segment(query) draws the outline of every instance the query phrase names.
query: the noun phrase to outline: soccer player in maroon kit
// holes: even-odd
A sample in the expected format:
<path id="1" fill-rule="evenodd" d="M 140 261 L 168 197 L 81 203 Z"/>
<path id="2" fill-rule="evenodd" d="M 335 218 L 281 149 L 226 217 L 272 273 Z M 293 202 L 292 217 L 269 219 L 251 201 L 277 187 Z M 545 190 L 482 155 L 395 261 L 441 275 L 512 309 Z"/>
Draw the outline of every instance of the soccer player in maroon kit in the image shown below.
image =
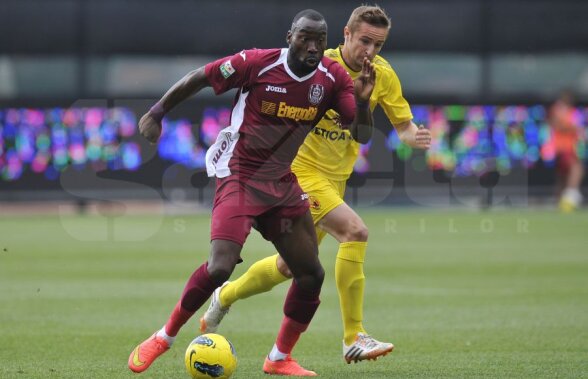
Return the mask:
<path id="1" fill-rule="evenodd" d="M 179 330 L 207 300 L 216 288 L 226 281 L 239 261 L 243 245 L 253 225 L 268 240 L 272 242 L 290 268 L 294 278 L 284 304 L 284 318 L 274 347 L 263 368 L 267 373 L 284 375 L 315 376 L 315 372 L 303 368 L 289 356 L 302 332 L 306 330 L 319 305 L 319 294 L 325 273 L 318 259 L 317 240 L 307 198 L 290 169 L 290 165 L 307 134 L 320 120 L 328 109 L 335 109 L 341 116 L 341 121 L 357 139 L 367 141 L 371 135 L 373 122 L 368 102 L 375 83 L 375 69 L 365 58 L 361 76 L 353 82 L 347 72 L 337 63 L 323 56 L 326 47 L 327 25 L 322 15 L 314 10 L 306 10 L 297 14 L 287 35 L 288 49 L 245 50 L 235 55 L 220 59 L 190 73 L 172 87 L 139 121 L 140 133 L 151 142 L 156 143 L 161 133 L 161 121 L 165 113 L 190 96 L 211 85 L 217 95 L 233 88 L 238 88 L 229 126 L 220 132 L 216 142 L 208 151 L 206 157 L 208 175 L 218 177 L 211 222 L 211 252 L 208 260 L 191 275 L 178 302 L 165 325 L 133 350 L 127 363 L 133 372 L 144 372 L 157 357 L 169 349 Z"/>

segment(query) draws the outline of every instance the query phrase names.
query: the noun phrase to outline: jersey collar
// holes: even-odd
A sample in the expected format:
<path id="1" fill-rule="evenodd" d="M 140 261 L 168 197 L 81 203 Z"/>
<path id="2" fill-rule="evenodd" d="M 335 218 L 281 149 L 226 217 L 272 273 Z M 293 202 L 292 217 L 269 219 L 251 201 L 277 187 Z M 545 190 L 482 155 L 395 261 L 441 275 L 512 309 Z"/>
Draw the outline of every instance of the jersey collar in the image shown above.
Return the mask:
<path id="1" fill-rule="evenodd" d="M 303 77 L 300 77 L 293 73 L 289 67 L 287 63 L 287 59 L 288 49 L 283 47 L 280 59 L 283 63 L 283 65 L 286 71 L 291 78 L 299 82 L 301 82 L 305 81 L 309 79 L 316 73 L 317 69 L 314 70 L 310 73 Z M 322 65 L 321 61 L 318 66 Z"/>

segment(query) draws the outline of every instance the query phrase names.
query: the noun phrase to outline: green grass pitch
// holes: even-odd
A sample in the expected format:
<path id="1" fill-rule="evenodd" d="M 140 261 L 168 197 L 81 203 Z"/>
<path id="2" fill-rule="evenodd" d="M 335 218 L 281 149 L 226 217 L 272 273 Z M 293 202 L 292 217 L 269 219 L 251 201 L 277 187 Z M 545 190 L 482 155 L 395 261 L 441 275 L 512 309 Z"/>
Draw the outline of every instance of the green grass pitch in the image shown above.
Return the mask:
<path id="1" fill-rule="evenodd" d="M 372 336 L 395 343 L 395 352 L 377 361 L 346 365 L 341 356 L 341 324 L 333 273 L 336 242 L 329 237 L 320 248 L 326 274 L 321 305 L 313 322 L 293 353 L 305 367 L 316 370 L 322 378 L 588 378 L 588 214 L 583 212 L 567 215 L 546 211 L 497 211 L 488 213 L 386 209 L 381 211 L 359 210 L 371 231 L 365 269 L 366 276 L 365 325 Z M 188 276 L 208 256 L 209 214 L 197 216 L 70 217 L 0 217 L 0 378 L 187 378 L 182 357 L 189 341 L 197 335 L 197 321 L 207 305 L 182 329 L 174 347 L 140 377 L 130 372 L 125 365 L 133 347 L 162 325 L 176 302 Z M 218 331 L 228 337 L 237 349 L 239 364 L 234 378 L 267 378 L 261 371 L 263 360 L 274 341 L 282 315 L 282 305 L 287 286 L 283 284 L 273 291 L 236 304 Z M 245 264 L 239 265 L 232 277 L 239 275 L 252 262 L 273 252 L 270 245 L 253 232 L 244 250 Z"/>

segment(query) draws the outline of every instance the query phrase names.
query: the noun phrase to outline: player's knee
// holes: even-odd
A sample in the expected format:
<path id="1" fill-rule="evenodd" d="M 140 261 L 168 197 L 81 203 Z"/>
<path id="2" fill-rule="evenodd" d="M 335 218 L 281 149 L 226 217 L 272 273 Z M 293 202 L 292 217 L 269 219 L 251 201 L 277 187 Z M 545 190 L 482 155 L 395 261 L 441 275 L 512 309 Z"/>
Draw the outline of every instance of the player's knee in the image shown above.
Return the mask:
<path id="1" fill-rule="evenodd" d="M 325 272 L 322 266 L 319 266 L 315 272 L 313 276 L 313 281 L 314 288 L 321 288 L 324 281 L 325 273 Z"/>
<path id="2" fill-rule="evenodd" d="M 315 269 L 307 274 L 301 276 L 296 279 L 299 286 L 304 289 L 309 290 L 313 290 L 321 288 L 324 280 L 325 273 L 323 267 L 319 264 Z"/>
<path id="3" fill-rule="evenodd" d="M 211 280 L 216 284 L 221 285 L 228 280 L 232 273 L 238 261 L 238 256 L 234 256 L 230 254 L 226 254 L 222 255 L 218 254 L 214 254 L 209 258 L 208 263 L 207 270 Z"/>
<path id="4" fill-rule="evenodd" d="M 361 242 L 366 242 L 368 239 L 369 232 L 367 226 L 362 222 L 360 223 L 355 225 L 351 227 L 347 234 L 347 241 L 350 242 L 356 242 L 354 241 Z"/>
<path id="5" fill-rule="evenodd" d="M 221 285 L 229 279 L 232 273 L 234 266 L 232 267 L 225 265 L 209 265 L 207 270 L 211 280 L 217 285 Z"/>
<path id="6" fill-rule="evenodd" d="M 277 268 L 280 273 L 284 276 L 288 278 L 292 278 L 292 273 L 289 268 L 285 262 L 281 257 L 282 256 L 278 256 L 277 263 Z"/>
<path id="7" fill-rule="evenodd" d="M 218 285 L 221 285 L 228 280 L 240 258 L 241 246 L 238 244 L 230 241 L 222 240 L 213 240 L 210 256 L 209 255 L 207 270 L 212 281 Z"/>

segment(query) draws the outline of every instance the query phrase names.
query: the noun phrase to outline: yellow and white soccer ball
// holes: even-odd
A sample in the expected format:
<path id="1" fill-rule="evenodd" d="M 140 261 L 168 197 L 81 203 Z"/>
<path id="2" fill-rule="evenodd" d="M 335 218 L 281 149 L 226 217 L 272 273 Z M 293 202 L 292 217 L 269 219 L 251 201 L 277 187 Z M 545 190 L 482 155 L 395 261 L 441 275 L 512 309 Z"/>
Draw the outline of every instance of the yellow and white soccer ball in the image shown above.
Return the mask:
<path id="1" fill-rule="evenodd" d="M 209 333 L 197 337 L 190 343 L 186 351 L 185 358 L 185 362 L 188 373 L 195 379 L 213 378 L 218 379 L 226 379 L 231 377 L 235 370 L 237 365 L 237 359 L 234 347 L 229 340 L 219 334 Z"/>

